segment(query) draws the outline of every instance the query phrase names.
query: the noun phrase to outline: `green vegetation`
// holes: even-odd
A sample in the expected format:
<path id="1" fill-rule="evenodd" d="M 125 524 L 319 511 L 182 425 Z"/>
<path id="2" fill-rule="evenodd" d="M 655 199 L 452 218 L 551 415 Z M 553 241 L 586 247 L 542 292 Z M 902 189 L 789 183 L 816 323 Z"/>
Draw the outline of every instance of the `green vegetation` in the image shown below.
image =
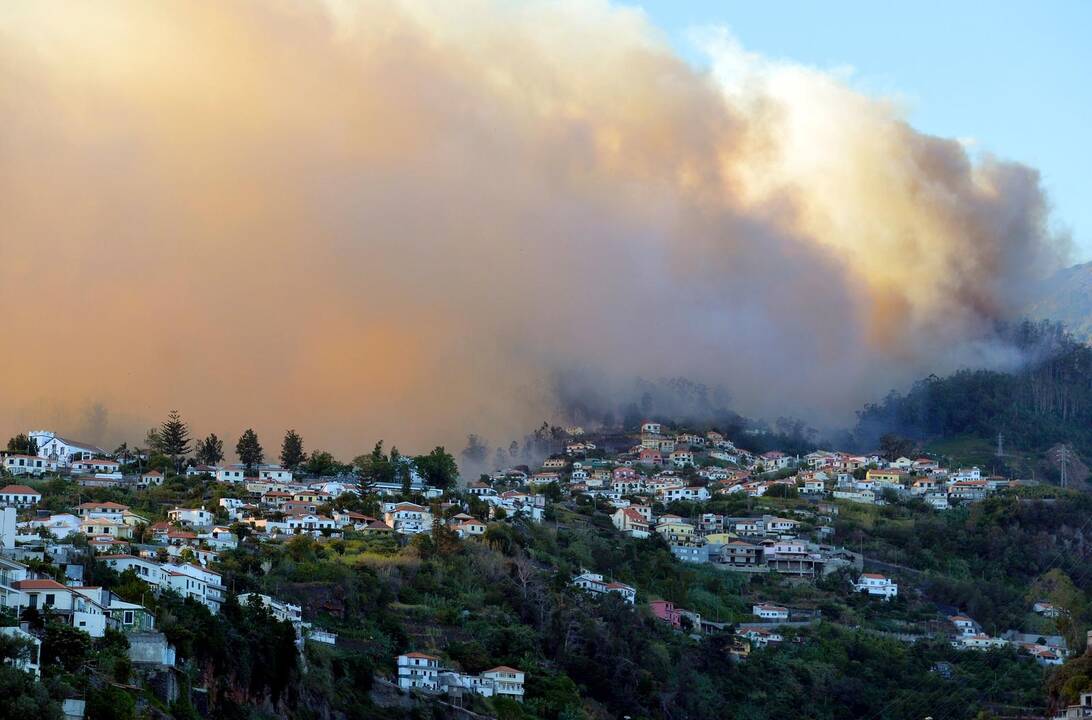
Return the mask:
<path id="1" fill-rule="evenodd" d="M 876 447 L 881 434 L 893 433 L 922 442 L 975 438 L 991 443 L 999 432 L 1004 434 L 1006 446 L 1014 450 L 1042 452 L 1060 442 L 1071 443 L 1080 453 L 1092 454 L 1092 348 L 1074 339 L 1059 325 L 1044 321 L 1037 323 L 1026 322 L 1002 329 L 1002 334 L 1022 363 L 1015 371 L 963 370 L 944 378 L 932 376 L 918 382 L 906 394 L 891 393 L 883 402 L 866 406 L 860 413 L 854 439 L 864 448 Z M 966 457 L 973 459 L 975 448 L 965 447 Z"/>
<path id="2" fill-rule="evenodd" d="M 428 702 L 409 709 L 377 703 L 375 677 L 391 679 L 397 654 L 411 649 L 440 655 L 447 666 L 474 673 L 503 663 L 527 672 L 526 701 L 520 704 L 474 696 L 465 700 L 470 709 L 501 718 L 567 720 L 618 717 L 683 720 L 726 717 L 877 718 L 972 718 L 987 705 L 1042 708 L 1046 697 L 1061 704 L 1092 685 L 1092 670 L 1081 657 L 1054 671 L 1012 651 L 957 652 L 946 639 L 942 617 L 957 610 L 969 614 L 994 635 L 1009 629 L 1062 636 L 1079 649 L 1092 622 L 1092 577 L 1087 570 L 1092 496 L 1045 486 L 1009 490 L 967 507 L 939 513 L 914 499 L 879 506 L 838 502 L 834 518 L 819 518 L 816 505 L 791 491 L 754 498 L 739 492 L 702 504 L 678 502 L 655 510 L 693 518 L 702 513 L 798 517 L 803 535 L 832 524 L 833 542 L 863 553 L 900 581 L 899 598 L 886 602 L 849 592 L 850 571 L 798 582 L 776 574 L 752 575 L 679 562 L 660 538 L 623 538 L 611 525 L 609 504 L 582 496 L 566 501 L 556 483 L 543 488 L 554 500 L 542 525 L 495 516 L 481 539 L 461 540 L 443 522 L 415 537 L 347 533 L 338 539 L 299 536 L 260 544 L 239 525 L 240 546 L 220 553 L 217 569 L 233 594 L 219 615 L 167 591 L 155 597 L 133 572 L 119 574 L 88 560 L 84 579 L 149 607 L 177 653 L 187 686 L 206 688 L 211 718 L 374 718 L 429 714 Z M 136 717 L 149 706 L 179 719 L 196 717 L 186 699 L 167 709 L 135 685 L 123 638 L 112 633 L 96 642 L 45 617 L 31 618 L 44 632 L 45 683 L 11 691 L 23 703 L 45 702 L 41 717 L 50 717 L 50 700 L 70 692 L 87 697 L 89 719 Z M 37 482 L 44 509 L 62 512 L 87 499 L 120 501 L 153 523 L 174 505 L 217 507 L 220 497 L 242 495 L 245 489 L 174 474 L 169 456 L 160 455 L 168 473 L 163 485 L 142 491 L 81 488 L 66 478 Z M 411 465 L 435 484 L 452 484 L 455 461 L 442 447 L 410 459 L 380 443 L 353 463 L 367 479 L 408 484 Z M 784 630 L 785 640 L 736 660 L 728 650 L 741 648 L 730 626 L 753 621 L 751 605 L 767 601 L 822 614 L 820 622 Z M 301 655 L 291 625 L 275 621 L 261 605 L 239 605 L 234 593 L 261 592 L 304 607 L 307 620 L 338 634 L 337 646 L 307 642 Z M 647 602 L 661 598 L 727 627 L 692 638 L 652 616 Z M 636 607 L 611 594 L 597 599 L 571 587 L 570 579 L 585 569 L 637 587 Z M 377 497 L 342 496 L 333 507 L 379 515 Z M 1067 612 L 1053 620 L 1029 612 L 1035 600 L 1048 600 Z M 304 465 L 340 467 L 328 453 L 313 451 Z M 969 437 L 951 441 L 947 448 L 983 449 L 982 442 Z M 484 519 L 488 510 L 478 499 L 465 497 L 470 513 Z M 58 579 L 62 571 L 46 562 L 34 567 Z M 892 454 L 904 450 L 896 437 L 882 443 Z"/>

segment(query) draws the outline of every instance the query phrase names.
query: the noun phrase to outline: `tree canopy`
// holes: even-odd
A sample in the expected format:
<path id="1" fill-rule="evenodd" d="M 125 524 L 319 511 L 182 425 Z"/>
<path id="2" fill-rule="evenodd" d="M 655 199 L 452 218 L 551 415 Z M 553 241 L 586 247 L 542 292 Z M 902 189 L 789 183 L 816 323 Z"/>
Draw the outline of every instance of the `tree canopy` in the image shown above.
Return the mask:
<path id="1" fill-rule="evenodd" d="M 264 453 L 259 441 L 258 437 L 253 429 L 248 428 L 242 435 L 238 441 L 236 447 L 236 452 L 240 462 L 245 465 L 248 473 L 252 471 L 255 467 L 261 464 L 264 458 Z"/>
<path id="2" fill-rule="evenodd" d="M 290 469 L 296 468 L 307 459 L 302 438 L 294 429 L 290 429 L 286 433 L 282 442 L 282 446 L 280 454 L 280 460 L 283 467 Z"/>
<path id="3" fill-rule="evenodd" d="M 196 459 L 199 464 L 208 465 L 216 465 L 224 459 L 224 454 L 223 441 L 214 433 L 210 433 L 205 439 L 197 442 L 196 451 Z"/>
<path id="4" fill-rule="evenodd" d="M 445 489 L 452 487 L 458 479 L 458 468 L 453 456 L 447 452 L 443 446 L 437 446 L 428 454 L 415 457 L 413 462 L 417 471 L 428 485 Z"/>
<path id="5" fill-rule="evenodd" d="M 27 436 L 26 434 L 21 433 L 11 438 L 10 438 L 7 444 L 7 452 L 15 454 L 32 455 L 36 455 L 39 449 L 36 440 Z"/>

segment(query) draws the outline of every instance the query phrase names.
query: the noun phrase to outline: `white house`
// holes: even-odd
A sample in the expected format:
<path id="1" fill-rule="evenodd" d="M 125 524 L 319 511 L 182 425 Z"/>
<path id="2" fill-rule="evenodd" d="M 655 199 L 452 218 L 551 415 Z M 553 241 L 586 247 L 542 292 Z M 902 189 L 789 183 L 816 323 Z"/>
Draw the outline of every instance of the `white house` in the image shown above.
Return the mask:
<path id="1" fill-rule="evenodd" d="M 100 502 L 86 502 L 76 507 L 76 514 L 85 519 L 96 519 L 103 518 L 113 520 L 119 522 L 123 522 L 125 514 L 129 509 L 129 506 L 108 501 Z"/>
<path id="2" fill-rule="evenodd" d="M 1064 610 L 1049 602 L 1045 601 L 1038 601 L 1033 604 L 1033 612 L 1044 617 L 1051 618 L 1056 618 L 1065 614 Z"/>
<path id="3" fill-rule="evenodd" d="M 28 437 L 37 442 L 38 456 L 56 461 L 59 465 L 67 467 L 76 461 L 97 456 L 105 456 L 109 454 L 102 448 L 88 444 L 64 438 L 51 431 L 39 430 L 27 432 Z"/>
<path id="4" fill-rule="evenodd" d="M 486 530 L 485 524 L 475 518 L 464 521 L 457 525 L 453 526 L 453 529 L 461 538 L 482 536 Z"/>
<path id="5" fill-rule="evenodd" d="M 167 513 L 169 520 L 183 527 L 192 528 L 206 528 L 212 526 L 214 519 L 213 513 L 203 508 L 176 508 L 171 510 Z"/>
<path id="6" fill-rule="evenodd" d="M 950 483 L 981 480 L 981 470 L 976 466 L 968 468 L 961 468 L 957 471 L 949 475 L 948 479 Z"/>
<path id="7" fill-rule="evenodd" d="M 216 468 L 215 475 L 217 481 L 227 483 L 241 483 L 245 481 L 245 465 L 235 464 Z"/>
<path id="8" fill-rule="evenodd" d="M 429 693 L 446 693 L 457 695 L 465 691 L 488 697 L 499 696 L 523 701 L 525 673 L 517 669 L 506 666 L 497 666 L 478 675 L 465 674 L 442 667 L 438 657 L 416 652 L 412 652 L 397 656 L 398 686 L 404 690 L 417 690 Z"/>
<path id="9" fill-rule="evenodd" d="M 964 615 L 955 615 L 947 617 L 956 629 L 958 635 L 963 636 L 969 636 L 978 634 L 981 630 L 977 623 L 971 618 Z"/>
<path id="10" fill-rule="evenodd" d="M 951 508 L 947 494 L 931 492 L 924 495 L 924 501 L 936 510 L 947 510 Z"/>
<path id="11" fill-rule="evenodd" d="M 637 538 L 646 538 L 650 536 L 651 526 L 649 519 L 650 513 L 643 514 L 638 508 L 646 506 L 629 506 L 616 510 L 612 517 L 612 522 L 617 529 L 624 533 L 628 533 Z"/>
<path id="12" fill-rule="evenodd" d="M 897 584 L 892 580 L 884 575 L 872 573 L 863 573 L 853 585 L 855 592 L 864 592 L 870 595 L 882 597 L 885 601 L 897 596 L 898 588 Z"/>
<path id="13" fill-rule="evenodd" d="M 523 672 L 517 669 L 506 666 L 499 666 L 486 671 L 481 674 L 482 679 L 492 684 L 493 695 L 507 697 L 517 700 L 522 701 L 524 694 L 524 684 L 525 676 Z"/>
<path id="14" fill-rule="evenodd" d="M 490 485 L 479 480 L 467 482 L 466 490 L 468 494 L 476 496 L 497 495 L 496 490 L 490 486 Z"/>
<path id="15" fill-rule="evenodd" d="M 983 633 L 976 633 L 968 635 L 961 635 L 952 641 L 952 645 L 958 649 L 965 649 L 986 650 L 1003 647 L 1008 643 L 1002 638 L 992 637 Z"/>
<path id="16" fill-rule="evenodd" d="M 309 623 L 303 621 L 301 606 L 285 602 L 264 594 L 254 593 L 243 593 L 238 596 L 238 602 L 242 605 L 257 603 L 267 608 L 276 620 L 287 622 L 293 626 L 297 634 L 297 642 L 301 642 L 305 639 L 310 639 L 329 644 L 336 644 L 336 635 L 327 631 L 315 628 Z"/>
<path id="17" fill-rule="evenodd" d="M 192 563 L 167 563 L 162 566 L 167 576 L 167 586 L 179 593 L 184 597 L 192 597 L 207 606 L 212 613 L 217 613 L 225 597 L 226 589 L 223 585 L 220 574 Z"/>
<path id="18" fill-rule="evenodd" d="M 41 640 L 18 627 L 0 627 L 0 634 L 16 638 L 25 642 L 28 648 L 26 654 L 17 658 L 11 663 L 13 667 L 33 674 L 36 679 L 40 678 L 40 656 Z"/>
<path id="19" fill-rule="evenodd" d="M 432 523 L 432 516 L 430 511 L 425 507 L 412 503 L 396 503 L 386 511 L 384 517 L 386 524 L 401 534 L 415 534 L 430 531 Z"/>
<path id="20" fill-rule="evenodd" d="M 764 620 L 775 621 L 788 621 L 789 617 L 789 610 L 784 607 L 769 603 L 762 603 L 753 606 L 752 611 L 755 616 Z"/>
<path id="21" fill-rule="evenodd" d="M 25 529 L 33 532 L 43 528 L 49 532 L 58 539 L 65 539 L 69 534 L 81 531 L 81 520 L 74 515 L 66 513 L 36 518 L 20 525 Z"/>
<path id="22" fill-rule="evenodd" d="M 22 509 L 31 507 L 37 504 L 41 499 L 41 494 L 32 488 L 24 485 L 8 485 L 0 489 L 0 507 L 12 507 L 18 509 Z"/>
<path id="23" fill-rule="evenodd" d="M 688 449 L 676 449 L 670 454 L 671 461 L 675 467 L 682 468 L 692 466 L 694 466 L 694 454 Z"/>
<path id="24" fill-rule="evenodd" d="M 636 589 L 625 584 L 613 581 L 606 581 L 601 574 L 586 572 L 573 579 L 573 585 L 591 594 L 600 595 L 609 592 L 617 594 L 626 602 L 630 604 L 635 604 L 636 598 Z"/>
<path id="25" fill-rule="evenodd" d="M 99 558 L 108 566 L 120 573 L 132 569 L 138 578 L 159 589 L 170 589 L 185 597 L 191 597 L 207 606 L 213 613 L 217 613 L 224 599 L 226 591 L 222 584 L 221 576 L 215 572 L 190 563 L 171 563 L 161 564 L 151 560 L 130 555 L 112 555 Z"/>
<path id="26" fill-rule="evenodd" d="M 99 458 L 87 458 L 71 462 L 71 469 L 77 472 L 110 475 L 118 475 L 120 468 L 120 463 L 114 460 Z"/>
<path id="27" fill-rule="evenodd" d="M 3 459 L 3 467 L 7 472 L 13 476 L 22 476 L 26 475 L 39 476 L 50 470 L 50 462 L 46 459 L 41 457 L 35 456 L 16 454 L 6 455 Z"/>
<path id="28" fill-rule="evenodd" d="M 746 626 L 742 626 L 736 631 L 739 636 L 747 639 L 755 648 L 762 648 L 774 643 L 779 643 L 783 641 L 783 636 L 775 631 L 760 627 Z"/>
<path id="29" fill-rule="evenodd" d="M 25 579 L 13 583 L 13 587 L 26 598 L 22 606 L 43 611 L 47 610 L 66 624 L 86 632 L 93 637 L 100 638 L 105 635 L 107 616 L 106 610 L 96 602 L 70 588 L 51 579 Z"/>
<path id="30" fill-rule="evenodd" d="M 259 479 L 264 481 L 285 482 L 292 482 L 293 478 L 293 471 L 274 465 L 263 466 L 259 470 Z"/>
<path id="31" fill-rule="evenodd" d="M 766 471 L 781 470 L 790 467 L 795 459 L 779 451 L 770 451 L 763 454 L 759 457 L 759 461 L 763 466 Z"/>
<path id="32" fill-rule="evenodd" d="M 707 488 L 702 486 L 690 486 L 686 487 L 668 487 L 664 488 L 661 494 L 665 503 L 678 500 L 693 501 L 705 501 L 710 498 L 710 494 Z"/>
<path id="33" fill-rule="evenodd" d="M 156 470 L 151 470 L 141 474 L 139 486 L 144 488 L 162 485 L 164 478 L 163 474 Z"/>
<path id="34" fill-rule="evenodd" d="M 309 533 L 317 536 L 324 531 L 333 531 L 337 529 L 337 522 L 332 518 L 314 513 L 300 512 L 285 516 L 283 521 L 266 520 L 264 526 L 267 533 L 298 534 Z"/>
<path id="35" fill-rule="evenodd" d="M 440 671 L 440 658 L 415 651 L 398 656 L 397 660 L 398 682 L 399 688 L 406 690 L 418 689 L 433 692 L 439 692 L 438 675 Z"/>

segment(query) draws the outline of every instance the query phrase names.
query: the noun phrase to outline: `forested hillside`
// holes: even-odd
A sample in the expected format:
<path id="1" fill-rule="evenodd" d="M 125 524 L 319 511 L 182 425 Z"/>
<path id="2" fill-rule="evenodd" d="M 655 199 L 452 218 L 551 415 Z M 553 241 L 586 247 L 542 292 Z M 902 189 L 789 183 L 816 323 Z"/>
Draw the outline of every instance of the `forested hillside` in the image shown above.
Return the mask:
<path id="1" fill-rule="evenodd" d="M 1014 356 L 1014 368 L 1011 372 L 966 369 L 944 378 L 931 376 L 916 383 L 904 394 L 892 392 L 882 402 L 868 405 L 859 413 L 854 436 L 862 447 L 875 447 L 883 434 L 896 433 L 917 442 L 960 435 L 970 435 L 991 438 L 1002 432 L 1010 447 L 1042 452 L 1059 443 L 1071 443 L 1080 453 L 1092 453 L 1092 348 L 1080 342 L 1056 323 L 1027 321 L 1003 330 L 1002 334 L 1011 345 Z"/>

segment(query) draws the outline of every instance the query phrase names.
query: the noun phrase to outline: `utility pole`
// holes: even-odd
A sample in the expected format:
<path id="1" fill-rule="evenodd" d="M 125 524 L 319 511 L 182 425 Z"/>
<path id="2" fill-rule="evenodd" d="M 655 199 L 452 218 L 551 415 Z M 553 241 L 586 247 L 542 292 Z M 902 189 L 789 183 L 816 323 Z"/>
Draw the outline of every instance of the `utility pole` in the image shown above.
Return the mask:
<path id="1" fill-rule="evenodd" d="M 1067 467 L 1068 459 L 1068 450 L 1067 446 L 1063 444 L 1058 453 L 1060 465 L 1060 485 L 1063 489 L 1068 487 Z"/>

